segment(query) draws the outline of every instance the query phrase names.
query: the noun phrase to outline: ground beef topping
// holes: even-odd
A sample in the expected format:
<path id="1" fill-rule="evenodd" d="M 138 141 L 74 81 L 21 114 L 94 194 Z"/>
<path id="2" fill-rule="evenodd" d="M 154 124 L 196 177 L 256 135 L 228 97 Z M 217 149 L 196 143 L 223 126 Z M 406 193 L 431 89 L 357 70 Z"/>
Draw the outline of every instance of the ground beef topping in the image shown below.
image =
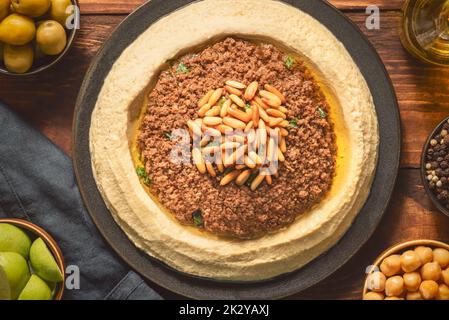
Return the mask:
<path id="1" fill-rule="evenodd" d="M 138 168 L 138 174 L 164 207 L 181 223 L 198 226 L 214 234 L 242 238 L 252 238 L 276 231 L 291 224 L 297 216 L 307 211 L 320 201 L 330 189 L 335 172 L 336 145 L 334 131 L 328 115 L 329 107 L 319 86 L 302 62 L 270 44 L 227 38 L 197 53 L 183 56 L 168 69 L 161 73 L 155 87 L 149 95 L 147 108 L 141 124 L 137 142 L 141 159 L 145 164 L 145 168 Z M 288 131 L 285 141 L 286 145 L 284 157 L 271 181 L 265 180 L 252 189 L 255 177 L 246 179 L 245 183 L 219 183 L 233 171 L 216 168 L 216 175 L 206 174 L 194 162 L 181 163 L 172 161 L 173 151 L 178 149 L 180 141 L 172 132 L 176 129 L 192 129 L 192 123 L 201 118 L 198 114 L 202 98 L 218 88 L 225 88 L 226 96 L 216 104 L 222 106 L 232 93 L 226 84 L 241 91 L 243 98 L 245 90 L 238 88 L 239 84 L 229 83 L 230 79 L 247 86 L 257 81 L 260 90 L 267 89 L 266 83 L 279 90 L 285 98 L 283 105 L 286 118 L 282 128 Z M 245 112 L 246 105 L 241 105 L 241 111 Z"/>

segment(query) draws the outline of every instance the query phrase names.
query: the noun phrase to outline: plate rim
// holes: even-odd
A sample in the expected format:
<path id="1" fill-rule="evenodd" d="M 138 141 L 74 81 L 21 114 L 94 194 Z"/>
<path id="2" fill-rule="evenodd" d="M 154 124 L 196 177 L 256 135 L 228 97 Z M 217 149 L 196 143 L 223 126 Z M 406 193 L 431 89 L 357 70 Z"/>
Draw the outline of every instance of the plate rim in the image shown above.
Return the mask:
<path id="1" fill-rule="evenodd" d="M 292 272 L 271 279 L 254 282 L 226 282 L 187 275 L 170 267 L 140 251 L 129 239 L 107 209 L 100 194 L 100 198 L 103 214 L 105 208 L 112 223 L 100 221 L 98 214 L 93 207 L 99 205 L 92 202 L 91 196 L 98 199 L 99 193 L 94 180 L 90 160 L 90 153 L 82 152 L 83 147 L 89 149 L 89 137 L 90 119 L 99 91 L 95 97 L 90 96 L 89 88 L 101 60 L 108 57 L 105 52 L 111 45 L 114 36 L 123 31 L 124 25 L 137 18 L 139 14 L 156 6 L 174 5 L 177 10 L 198 0 L 151 0 L 141 5 L 121 22 L 105 41 L 93 59 L 86 73 L 77 98 L 73 122 L 73 134 L 72 145 L 74 170 L 82 198 L 89 214 L 103 238 L 114 251 L 135 271 L 148 280 L 170 291 L 183 296 L 196 299 L 209 299 L 213 297 L 232 299 L 262 299 L 283 298 L 302 291 L 320 282 L 338 270 L 354 256 L 370 238 L 379 225 L 390 202 L 398 174 L 400 161 L 401 143 L 401 126 L 399 108 L 395 91 L 390 77 L 381 59 L 373 45 L 356 25 L 346 16 L 327 1 L 317 0 L 279 0 L 307 13 L 325 25 L 344 45 L 363 75 L 374 98 L 375 95 L 366 76 L 360 66 L 361 61 L 357 61 L 354 57 L 355 52 L 351 51 L 345 43 L 349 39 L 342 39 L 336 36 L 336 31 L 305 9 L 319 11 L 318 7 L 330 9 L 335 19 L 337 24 L 345 24 L 351 31 L 359 35 L 358 46 L 364 46 L 375 60 L 375 67 L 382 75 L 384 88 L 393 107 L 388 116 L 394 125 L 393 142 L 397 147 L 396 152 L 392 153 L 393 163 L 389 163 L 387 175 L 390 179 L 388 185 L 383 184 L 384 201 L 377 205 L 377 213 L 371 220 L 367 212 L 367 219 L 372 223 L 368 232 L 364 232 L 362 238 L 355 247 L 335 264 L 333 270 L 324 272 L 310 280 L 304 285 L 289 285 L 287 278 L 297 277 L 303 269 L 310 268 L 332 252 L 337 251 L 356 223 L 360 219 L 361 213 L 365 212 L 368 203 L 372 202 L 372 192 L 350 227 L 339 241 L 327 251 L 302 268 Z M 380 133 L 379 158 L 374 178 L 372 184 L 372 190 L 380 173 L 381 153 L 386 142 L 381 139 L 386 134 Z M 264 287 L 270 288 L 281 282 L 288 282 L 281 286 L 282 292 L 260 291 Z M 165 278 L 161 280 L 148 272 L 148 264 L 153 269 L 158 269 Z M 80 119 L 82 112 L 86 112 L 87 107 L 92 110 L 87 110 L 89 121 L 82 123 Z M 117 228 L 125 242 L 118 243 L 110 238 L 116 237 Z M 140 262 L 135 262 L 137 258 L 147 260 L 146 267 L 142 266 Z M 254 287 L 242 292 L 238 287 L 244 285 Z M 158 14 L 153 22 L 147 24 L 146 28 L 164 16 Z M 91 106 L 86 107 L 85 101 L 94 98 Z M 98 195 L 92 195 L 88 189 L 93 187 Z M 376 113 L 379 119 L 378 108 L 376 103 Z M 128 247 L 132 252 L 126 251 L 123 247 Z M 184 287 L 187 281 L 189 288 Z M 379 120 L 379 130 L 382 126 Z M 133 41 L 128 38 L 129 44 Z M 104 75 L 108 75 L 109 69 Z M 123 49 L 130 45 L 126 44 Z M 201 282 L 195 284 L 191 282 Z"/>

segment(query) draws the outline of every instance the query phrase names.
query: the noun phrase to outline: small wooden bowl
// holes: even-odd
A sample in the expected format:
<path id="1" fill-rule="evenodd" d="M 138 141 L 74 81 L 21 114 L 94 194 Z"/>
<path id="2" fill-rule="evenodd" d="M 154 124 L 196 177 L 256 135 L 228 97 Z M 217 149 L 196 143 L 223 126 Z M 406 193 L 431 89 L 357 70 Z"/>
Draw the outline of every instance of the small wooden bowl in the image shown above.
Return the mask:
<path id="1" fill-rule="evenodd" d="M 426 159 L 426 155 L 430 145 L 430 141 L 442 130 L 444 125 L 449 121 L 449 116 L 442 121 L 438 124 L 428 137 L 424 145 L 421 157 L 421 177 L 424 188 L 427 194 L 437 209 L 447 216 L 449 217 L 449 209 L 442 205 L 433 191 L 430 189 L 427 178 L 427 174 L 425 166 L 427 162 Z"/>
<path id="2" fill-rule="evenodd" d="M 401 253 L 413 248 L 420 246 L 425 246 L 433 248 L 433 249 L 438 248 L 443 248 L 449 250 L 449 244 L 444 243 L 439 241 L 431 240 L 421 239 L 419 240 L 415 240 L 409 241 L 395 245 L 391 247 L 382 253 L 375 261 L 372 265 L 365 278 L 363 291 L 362 295 L 362 299 L 368 291 L 367 284 L 368 275 L 375 271 L 379 270 L 380 265 L 384 259 L 391 255 Z"/>
<path id="3" fill-rule="evenodd" d="M 65 264 L 63 256 L 61 250 L 54 239 L 44 230 L 38 226 L 28 221 L 19 219 L 0 219 L 0 223 L 7 223 L 15 226 L 25 230 L 33 234 L 37 237 L 42 238 L 53 255 L 61 271 L 63 278 L 62 282 L 58 283 L 53 300 L 61 300 L 64 292 L 65 274 Z"/>

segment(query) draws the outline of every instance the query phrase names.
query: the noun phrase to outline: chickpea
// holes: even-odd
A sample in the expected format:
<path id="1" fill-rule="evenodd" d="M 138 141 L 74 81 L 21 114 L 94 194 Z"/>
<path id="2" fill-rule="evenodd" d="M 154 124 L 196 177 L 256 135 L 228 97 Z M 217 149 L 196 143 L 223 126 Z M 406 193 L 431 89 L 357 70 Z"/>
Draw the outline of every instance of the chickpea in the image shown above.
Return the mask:
<path id="1" fill-rule="evenodd" d="M 445 249 L 441 248 L 436 248 L 438 249 L 434 249 L 433 253 L 434 261 L 440 263 L 438 264 L 442 267 L 440 268 L 446 268 L 449 264 L 449 251 Z"/>
<path id="2" fill-rule="evenodd" d="M 445 269 L 447 270 L 442 271 L 442 278 L 445 284 L 449 286 L 449 268 Z"/>
<path id="3" fill-rule="evenodd" d="M 439 287 L 438 293 L 436 299 L 439 300 L 449 300 L 449 286 L 448 286 L 444 284 L 440 284 Z"/>
<path id="4" fill-rule="evenodd" d="M 415 251 L 410 250 L 403 253 L 400 258 L 401 266 L 403 271 L 406 272 L 410 272 L 414 271 L 420 267 L 421 265 L 421 261 Z"/>
<path id="5" fill-rule="evenodd" d="M 367 277 L 367 286 L 369 290 L 376 292 L 383 292 L 385 289 L 385 285 L 386 279 L 385 275 L 381 272 L 377 271 L 372 273 Z"/>
<path id="6" fill-rule="evenodd" d="M 431 262 L 424 265 L 421 270 L 421 276 L 423 280 L 429 280 L 438 281 L 441 277 L 441 269 L 440 265 L 436 262 Z"/>
<path id="7" fill-rule="evenodd" d="M 383 274 L 388 277 L 393 276 L 401 272 L 401 267 L 400 256 L 398 255 L 392 255 L 384 259 L 380 266 L 380 268 Z"/>
<path id="8" fill-rule="evenodd" d="M 421 277 L 419 273 L 420 272 L 413 272 L 409 273 L 406 273 L 403 275 L 404 283 L 405 286 L 408 291 L 413 292 L 418 290 L 421 283 Z"/>
<path id="9" fill-rule="evenodd" d="M 422 297 L 420 292 L 418 291 L 414 292 L 408 292 L 406 296 L 406 300 L 423 300 L 423 297 Z"/>
<path id="10" fill-rule="evenodd" d="M 384 300 L 384 295 L 382 293 L 376 292 L 369 292 L 365 294 L 363 300 Z"/>
<path id="11" fill-rule="evenodd" d="M 422 266 L 423 265 L 429 262 L 432 262 L 433 260 L 433 252 L 431 248 L 422 246 L 420 246 L 414 249 L 415 252 L 419 257 L 421 261 Z"/>
<path id="12" fill-rule="evenodd" d="M 404 281 L 402 277 L 400 276 L 394 276 L 392 277 L 387 279 L 385 285 L 385 293 L 388 297 L 399 296 L 403 293 L 404 289 Z"/>
<path id="13" fill-rule="evenodd" d="M 422 296 L 425 300 L 430 300 L 436 297 L 438 293 L 439 289 L 439 288 L 438 284 L 434 281 L 430 280 L 426 280 L 421 283 L 420 288 L 419 290 Z"/>

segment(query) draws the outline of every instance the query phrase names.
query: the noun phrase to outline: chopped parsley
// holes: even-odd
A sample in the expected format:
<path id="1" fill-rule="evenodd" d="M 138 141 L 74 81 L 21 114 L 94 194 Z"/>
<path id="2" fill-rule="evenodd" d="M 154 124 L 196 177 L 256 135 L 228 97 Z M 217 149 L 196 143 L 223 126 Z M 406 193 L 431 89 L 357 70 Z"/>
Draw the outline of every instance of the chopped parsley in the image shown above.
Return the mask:
<path id="1" fill-rule="evenodd" d="M 245 111 L 251 109 L 252 107 L 248 102 L 245 106 Z"/>
<path id="2" fill-rule="evenodd" d="M 203 219 L 202 214 L 200 210 L 196 210 L 192 215 L 194 224 L 197 227 L 203 227 Z"/>
<path id="3" fill-rule="evenodd" d="M 147 173 L 144 167 L 142 166 L 140 166 L 136 168 L 136 172 L 139 178 L 142 179 L 143 183 L 148 186 L 152 185 L 151 184 L 151 181 L 147 174 Z"/>
<path id="4" fill-rule="evenodd" d="M 186 74 L 189 73 L 189 69 L 185 66 L 185 64 L 181 62 L 178 66 L 176 71 L 178 72 L 176 73 L 181 73 L 181 72 Z"/>
<path id="5" fill-rule="evenodd" d="M 167 132 L 165 132 L 162 134 L 164 135 L 162 136 L 168 140 L 172 140 L 172 136 L 171 133 Z"/>
<path id="6" fill-rule="evenodd" d="M 292 68 L 296 62 L 294 58 L 290 56 L 288 56 L 285 61 L 285 65 L 289 70 L 292 69 Z"/>
<path id="7" fill-rule="evenodd" d="M 320 117 L 320 118 L 325 119 L 327 116 L 327 114 L 323 109 L 319 108 L 318 107 L 317 112 Z"/>
<path id="8" fill-rule="evenodd" d="M 294 128 L 298 128 L 299 127 L 298 122 L 299 119 L 297 118 L 292 119 L 289 123 L 290 125 L 290 126 Z"/>

